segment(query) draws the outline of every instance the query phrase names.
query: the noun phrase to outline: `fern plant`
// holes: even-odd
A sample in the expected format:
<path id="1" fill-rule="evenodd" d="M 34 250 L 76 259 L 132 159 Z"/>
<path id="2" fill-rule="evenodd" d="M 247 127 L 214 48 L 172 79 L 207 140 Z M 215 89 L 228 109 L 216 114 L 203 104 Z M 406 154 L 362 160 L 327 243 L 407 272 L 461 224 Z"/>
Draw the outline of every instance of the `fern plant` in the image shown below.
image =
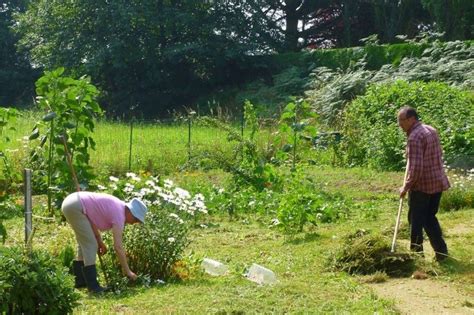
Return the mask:
<path id="1" fill-rule="evenodd" d="M 396 64 L 387 64 L 376 70 L 369 69 L 367 65 L 372 57 L 368 54 L 352 63 L 346 70 L 333 70 L 323 67 L 318 67 L 313 70 L 311 75 L 312 79 L 308 89 L 305 93 L 310 104 L 321 116 L 321 120 L 334 128 L 339 128 L 342 116 L 347 105 L 358 96 L 365 94 L 368 86 L 372 84 L 379 84 L 392 83 L 398 80 L 427 82 L 432 81 L 441 81 L 453 86 L 457 86 L 469 90 L 474 88 L 474 44 L 459 41 L 444 43 L 436 41 L 427 46 L 424 50 L 421 57 L 406 57 Z M 371 41 L 369 45 L 374 45 Z M 424 43 L 419 45 L 428 45 Z"/>

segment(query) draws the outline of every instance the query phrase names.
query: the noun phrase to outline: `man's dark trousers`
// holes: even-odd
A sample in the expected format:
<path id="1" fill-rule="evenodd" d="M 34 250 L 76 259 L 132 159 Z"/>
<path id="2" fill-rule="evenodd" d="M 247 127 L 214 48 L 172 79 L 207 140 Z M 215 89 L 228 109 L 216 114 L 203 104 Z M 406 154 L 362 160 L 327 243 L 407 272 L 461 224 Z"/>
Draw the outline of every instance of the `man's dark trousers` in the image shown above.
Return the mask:
<path id="1" fill-rule="evenodd" d="M 423 229 L 424 229 L 435 252 L 437 258 L 441 256 L 447 255 L 447 246 L 442 236 L 442 231 L 439 223 L 436 217 L 438 210 L 442 193 L 429 194 L 418 191 L 411 191 L 408 198 L 409 206 L 408 218 L 411 228 L 411 250 L 418 252 L 423 252 Z"/>

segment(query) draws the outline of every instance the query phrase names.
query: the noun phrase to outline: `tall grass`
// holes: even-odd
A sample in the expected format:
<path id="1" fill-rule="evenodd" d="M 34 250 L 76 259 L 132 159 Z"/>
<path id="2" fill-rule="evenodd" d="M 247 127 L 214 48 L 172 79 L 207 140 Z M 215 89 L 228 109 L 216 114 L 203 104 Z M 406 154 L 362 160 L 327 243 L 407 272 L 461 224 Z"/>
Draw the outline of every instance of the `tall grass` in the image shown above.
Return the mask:
<path id="1" fill-rule="evenodd" d="M 96 122 L 94 132 L 92 136 L 96 144 L 96 150 L 90 150 L 90 165 L 99 172 L 110 174 L 122 174 L 129 170 L 134 172 L 145 171 L 162 174 L 170 174 L 187 166 L 197 166 L 201 168 L 214 168 L 218 165 L 206 158 L 203 153 L 211 151 L 221 151 L 232 160 L 232 150 L 235 144 L 228 141 L 226 132 L 216 127 L 201 124 L 198 119 L 191 124 L 191 139 L 189 144 L 189 131 L 187 122 L 172 122 L 138 121 L 134 122 L 132 130 L 130 122 L 103 119 Z M 43 113 L 36 111 L 23 111 L 15 126 L 17 130 L 9 131 L 9 135 L 12 140 L 8 145 L 7 155 L 13 168 L 19 172 L 25 166 L 29 155 L 35 142 L 26 141 L 37 121 L 41 120 Z M 265 157 L 270 159 L 279 148 L 291 141 L 283 137 L 277 140 L 276 132 L 278 128 L 278 121 L 262 121 L 256 140 Z M 311 142 L 302 140 L 298 144 L 297 152 L 300 159 L 315 164 L 336 164 L 338 154 L 331 149 L 310 150 Z M 232 126 L 240 133 L 242 127 L 239 122 Z M 244 128 L 244 138 L 251 131 Z M 191 157 L 191 163 L 187 162 Z"/>
<path id="2" fill-rule="evenodd" d="M 227 141 L 226 134 L 219 129 L 194 123 L 191 127 L 191 139 L 189 143 L 188 123 L 134 122 L 133 127 L 131 141 L 130 140 L 131 128 L 130 123 L 117 121 L 99 120 L 96 124 L 93 138 L 96 143 L 96 150 L 90 150 L 91 165 L 95 168 L 115 173 L 122 173 L 129 170 L 137 172 L 143 170 L 166 174 L 174 172 L 184 165 L 190 157 L 195 157 L 205 150 L 220 150 L 230 153 L 232 144 Z M 14 168 L 20 170 L 23 166 L 32 148 L 26 139 L 34 127 L 36 122 L 41 119 L 42 113 L 35 111 L 23 111 L 15 126 L 16 130 L 7 132 L 12 141 L 7 144 L 7 156 Z M 237 130 L 241 127 L 236 125 Z"/>
<path id="3" fill-rule="evenodd" d="M 175 123 L 171 124 L 134 122 L 132 129 L 129 123 L 102 121 L 97 124 L 94 136 L 97 146 L 96 150 L 91 153 L 91 162 L 93 166 L 109 167 L 114 172 L 121 172 L 128 170 L 130 153 L 130 134 L 132 132 L 130 170 L 144 170 L 167 173 L 175 171 L 189 160 L 189 152 L 191 157 L 196 155 L 204 149 L 217 148 L 224 150 L 229 150 L 231 146 L 227 143 L 225 135 L 217 129 L 198 125 L 191 125 L 191 139 L 189 151 L 189 132 L 188 125 L 184 123 Z"/>

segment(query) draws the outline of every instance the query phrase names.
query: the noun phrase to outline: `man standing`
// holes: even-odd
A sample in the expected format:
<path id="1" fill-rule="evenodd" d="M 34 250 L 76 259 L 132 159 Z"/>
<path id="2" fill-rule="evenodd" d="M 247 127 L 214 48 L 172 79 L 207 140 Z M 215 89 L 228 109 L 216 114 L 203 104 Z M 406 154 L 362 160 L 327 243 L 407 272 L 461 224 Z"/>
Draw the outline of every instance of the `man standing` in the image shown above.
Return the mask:
<path id="1" fill-rule="evenodd" d="M 442 236 L 442 231 L 439 223 L 436 217 L 438 210 L 442 192 L 448 189 L 450 185 L 443 168 L 442 151 L 438 134 L 436 130 L 431 126 L 420 123 L 416 110 L 407 106 L 400 109 L 397 116 L 398 124 L 407 134 L 407 144 L 406 148 L 407 166 L 407 176 L 403 187 L 400 188 L 400 198 L 404 198 L 407 192 L 409 193 L 408 197 L 409 207 L 408 218 L 411 228 L 411 242 L 410 249 L 417 252 L 423 252 L 423 229 L 424 229 L 435 252 L 437 261 L 441 261 L 445 259 L 448 253 L 447 246 Z"/>

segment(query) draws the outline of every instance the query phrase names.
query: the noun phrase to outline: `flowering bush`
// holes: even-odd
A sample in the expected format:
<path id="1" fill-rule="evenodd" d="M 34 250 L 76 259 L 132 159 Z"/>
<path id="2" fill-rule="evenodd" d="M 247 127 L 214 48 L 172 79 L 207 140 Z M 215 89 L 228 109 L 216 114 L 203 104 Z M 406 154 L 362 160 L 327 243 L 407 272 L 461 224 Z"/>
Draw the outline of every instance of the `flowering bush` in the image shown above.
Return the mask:
<path id="1" fill-rule="evenodd" d="M 449 174 L 451 186 L 449 190 L 443 193 L 440 203 L 440 209 L 446 211 L 456 210 L 464 208 L 474 208 L 474 169 L 470 169 L 469 171 L 463 173 L 455 170 Z"/>
<path id="2" fill-rule="evenodd" d="M 140 274 L 145 275 L 152 280 L 164 280 L 169 278 L 172 274 L 173 267 L 181 258 L 183 251 L 189 243 L 188 234 L 190 222 L 200 214 L 207 214 L 207 208 L 204 202 L 204 196 L 200 194 L 191 195 L 188 191 L 174 185 L 171 180 L 160 181 L 157 177 L 149 176 L 139 176 L 133 173 L 126 173 L 126 180 L 111 176 L 108 186 L 98 185 L 99 190 L 110 193 L 124 200 L 129 200 L 133 198 L 140 198 L 149 208 L 144 225 L 136 225 L 126 228 L 124 234 L 124 242 L 131 269 Z M 117 266 L 110 271 L 116 272 L 120 270 L 118 261 L 114 260 L 112 264 Z M 117 280 L 117 275 L 112 277 Z"/>

